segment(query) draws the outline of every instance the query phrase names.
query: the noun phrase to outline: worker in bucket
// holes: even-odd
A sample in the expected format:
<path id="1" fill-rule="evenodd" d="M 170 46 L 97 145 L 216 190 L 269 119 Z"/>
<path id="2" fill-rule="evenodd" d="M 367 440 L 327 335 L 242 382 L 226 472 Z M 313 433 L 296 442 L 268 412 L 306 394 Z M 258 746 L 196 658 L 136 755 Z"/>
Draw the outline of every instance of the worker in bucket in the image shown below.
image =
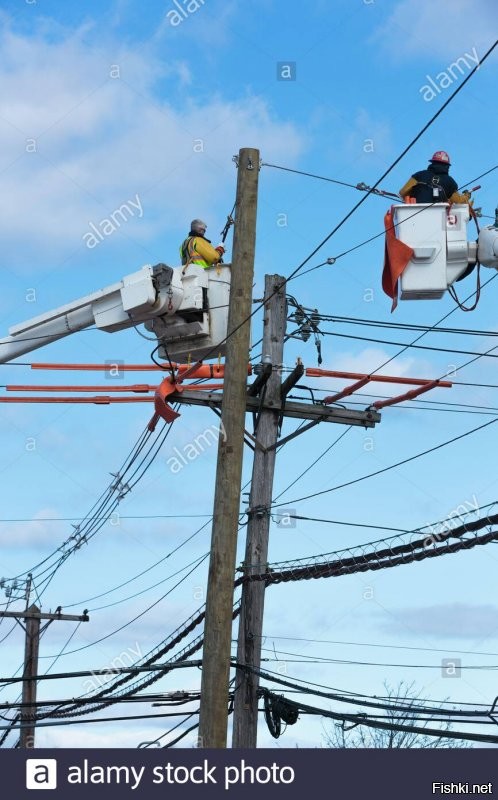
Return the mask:
<path id="1" fill-rule="evenodd" d="M 221 261 L 225 250 L 222 243 L 215 248 L 211 245 L 211 241 L 204 236 L 208 225 L 200 219 L 194 219 L 191 223 L 189 234 L 180 247 L 181 262 L 185 268 L 191 264 L 207 268 Z"/>
<path id="2" fill-rule="evenodd" d="M 434 152 L 427 169 L 416 172 L 400 190 L 400 195 L 403 199 L 410 198 L 417 203 L 433 203 L 438 202 L 461 203 L 469 203 L 470 192 L 459 193 L 457 183 L 449 174 L 450 158 L 447 152 L 441 150 Z"/>

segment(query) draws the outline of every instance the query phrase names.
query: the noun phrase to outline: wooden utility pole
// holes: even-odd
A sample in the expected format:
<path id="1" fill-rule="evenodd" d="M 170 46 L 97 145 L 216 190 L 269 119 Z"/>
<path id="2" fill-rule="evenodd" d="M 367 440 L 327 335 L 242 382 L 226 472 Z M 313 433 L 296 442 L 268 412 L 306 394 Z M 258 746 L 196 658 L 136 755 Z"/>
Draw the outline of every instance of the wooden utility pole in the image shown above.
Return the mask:
<path id="1" fill-rule="evenodd" d="M 0 612 L 0 617 L 10 617 L 19 621 L 20 618 L 25 620 L 25 648 L 22 695 L 22 703 L 20 715 L 21 726 L 19 748 L 34 748 L 35 744 L 36 709 L 37 687 L 38 663 L 40 632 L 40 624 L 42 619 L 47 620 L 46 628 L 53 620 L 88 621 L 89 617 L 85 612 L 82 616 L 70 615 L 65 615 L 57 612 L 53 613 L 42 613 L 34 603 L 23 612 Z"/>
<path id="2" fill-rule="evenodd" d="M 254 269 L 258 184 L 260 157 L 258 149 L 244 148 L 239 151 L 231 282 L 231 288 L 226 351 L 224 388 L 221 411 L 222 428 L 225 437 L 219 442 L 210 560 L 207 591 L 199 729 L 199 746 L 209 748 L 224 748 L 227 744 L 229 686 L 235 563 L 240 502 L 246 404 L 247 367 L 250 341 L 250 325 L 248 321 L 252 310 L 252 289 Z"/>
<path id="3" fill-rule="evenodd" d="M 36 616 L 30 616 L 26 618 L 25 633 L 25 648 L 22 693 L 22 705 L 20 717 L 21 721 L 20 738 L 20 749 L 33 748 L 35 740 L 35 728 L 37 684 L 33 677 L 38 675 L 38 665 L 40 630 L 41 619 Z M 33 614 L 39 614 L 40 610 L 34 603 L 28 610 Z"/>
<path id="4" fill-rule="evenodd" d="M 262 354 L 264 363 L 272 364 L 272 372 L 266 383 L 265 402 L 275 409 L 264 408 L 259 418 L 256 436 L 261 447 L 255 448 L 249 504 L 249 515 L 243 575 L 260 574 L 266 571 L 267 565 L 271 504 L 280 411 L 282 405 L 281 388 L 281 372 L 279 368 L 282 363 L 287 312 L 284 278 L 278 275 L 267 276 L 265 278 L 265 310 Z M 238 664 L 249 664 L 256 669 L 260 668 L 265 587 L 264 581 L 254 581 L 243 584 L 239 625 L 237 660 Z M 257 740 L 259 676 L 239 668 L 236 673 L 233 730 L 233 748 L 255 748 Z"/>

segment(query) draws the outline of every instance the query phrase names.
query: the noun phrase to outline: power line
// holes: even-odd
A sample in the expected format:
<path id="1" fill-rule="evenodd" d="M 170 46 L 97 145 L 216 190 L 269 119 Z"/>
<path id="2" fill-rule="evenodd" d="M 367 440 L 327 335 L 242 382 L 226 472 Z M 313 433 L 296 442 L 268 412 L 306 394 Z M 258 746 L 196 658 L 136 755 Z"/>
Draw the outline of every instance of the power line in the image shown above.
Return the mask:
<path id="1" fill-rule="evenodd" d="M 277 500 L 302 478 L 332 449 L 336 446 L 347 433 L 351 430 L 352 426 L 347 426 L 344 430 L 334 441 L 334 442 L 325 449 L 302 473 L 283 490 L 276 496 L 275 501 Z"/>
<path id="2" fill-rule="evenodd" d="M 410 529 L 384 526 L 367 523 L 354 522 L 324 518 L 320 518 L 288 513 L 289 519 L 339 525 L 347 527 L 358 527 L 364 529 L 370 529 L 392 531 L 398 533 L 411 534 L 420 533 L 428 529 L 432 531 L 439 526 L 445 526 L 454 521 L 454 517 L 450 517 L 415 528 Z M 478 509 L 469 509 L 468 511 L 464 511 L 458 515 L 458 519 L 474 514 Z M 494 502 L 478 507 L 481 512 L 496 505 L 498 501 L 492 501 Z M 377 542 L 370 542 L 366 544 L 373 544 Z M 380 542 L 385 540 L 376 540 Z"/>
<path id="3" fill-rule="evenodd" d="M 179 727 L 191 718 L 195 713 L 199 713 L 199 709 L 195 710 L 197 711 L 191 713 L 187 716 L 185 720 L 181 721 L 163 734 L 151 741 L 145 742 L 138 745 L 138 747 L 143 749 L 148 748 L 153 745 L 160 742 L 164 737 L 170 734 Z"/>
<path id="4" fill-rule="evenodd" d="M 470 181 L 469 181 L 461 186 L 460 189 L 463 189 L 469 185 L 476 182 L 476 181 L 485 176 L 489 174 L 495 170 L 498 169 L 498 165 L 494 166 L 475 178 Z"/>
<path id="5" fill-rule="evenodd" d="M 472 523 L 450 531 L 438 533 L 410 543 L 387 547 L 379 551 L 374 549 L 367 553 L 362 552 L 355 556 L 351 556 L 353 548 L 347 550 L 348 557 L 342 557 L 321 562 L 317 560 L 311 563 L 302 564 L 303 559 L 297 560 L 290 567 L 288 562 L 283 562 L 283 568 L 277 569 L 272 565 L 263 574 L 253 574 L 239 580 L 263 581 L 267 585 L 284 582 L 343 576 L 373 570 L 397 567 L 398 565 L 422 561 L 428 558 L 434 558 L 498 541 L 498 531 L 492 531 L 470 538 L 463 538 L 464 533 L 473 532 L 485 526 L 489 520 Z M 498 523 L 498 516 L 496 515 L 489 524 Z M 449 538 L 457 538 L 457 542 L 449 542 Z M 435 543 L 444 542 L 440 546 Z"/>
<path id="6" fill-rule="evenodd" d="M 307 308 L 303 306 L 303 310 L 313 314 L 317 322 L 331 322 L 339 324 L 348 324 L 378 328 L 382 328 L 432 333 L 454 334 L 463 336 L 498 337 L 498 332 L 485 330 L 473 329 L 428 326 L 419 324 L 395 322 L 387 320 L 384 321 L 365 318 L 345 317 L 333 314 L 329 314 L 321 312 L 315 309 Z"/>
<path id="7" fill-rule="evenodd" d="M 290 700 L 286 700 L 287 704 L 299 710 L 345 722 L 350 722 L 354 725 L 364 725 L 369 727 L 393 731 L 408 732 L 431 737 L 461 740 L 477 741 L 487 743 L 498 743 L 498 736 L 489 736 L 484 734 L 480 734 L 460 731 L 456 732 L 443 729 L 438 729 L 412 725 L 387 722 L 367 716 L 363 714 L 349 714 L 339 713 L 295 702 Z"/>
<path id="8" fill-rule="evenodd" d="M 63 607 L 67 609 L 78 606 L 86 605 L 94 600 L 99 599 L 108 595 L 131 583 L 146 574 L 159 565 L 163 563 L 201 532 L 201 531 L 205 529 L 209 523 L 209 521 L 202 526 L 190 535 L 163 557 L 145 569 L 123 582 L 106 591 L 99 594 L 78 602 L 70 604 L 65 604 Z"/>
<path id="9" fill-rule="evenodd" d="M 361 191 L 366 191 L 370 188 L 363 183 L 354 184 L 324 176 L 279 165 L 264 162 L 260 165 L 279 170 L 328 182 Z M 490 169 L 458 188 L 462 189 L 489 174 L 496 169 L 498 169 L 498 164 Z M 399 198 L 399 194 L 394 192 L 386 192 L 378 189 L 374 194 L 389 199 L 389 197 L 395 198 Z"/>
<path id="10" fill-rule="evenodd" d="M 278 507 L 283 505 L 294 504 L 300 502 L 350 486 L 371 478 L 411 462 L 417 459 L 434 452 L 467 437 L 488 427 L 494 424 L 498 421 L 498 416 L 491 420 L 477 427 L 463 433 L 421 452 L 402 460 L 373 472 L 330 488 L 323 490 L 298 498 L 282 503 L 272 504 L 272 507 Z"/>
<path id="11" fill-rule="evenodd" d="M 188 519 L 207 518 L 211 516 L 209 513 L 204 514 L 155 514 L 133 515 L 119 515 L 119 520 L 142 520 L 165 519 Z M 0 523 L 16 523 L 49 522 L 63 522 L 67 521 L 72 522 L 76 521 L 81 522 L 85 518 L 79 517 L 37 517 L 35 518 L 32 517 L 28 518 L 0 518 Z M 94 518 L 95 522 L 109 520 L 109 515 L 99 518 Z"/>
<path id="12" fill-rule="evenodd" d="M 409 349 L 434 328 L 438 327 L 441 323 L 454 313 L 459 308 L 456 304 L 452 309 L 448 312 L 427 331 L 422 332 L 413 342 L 402 347 L 402 349 L 385 361 L 370 374 L 374 374 L 378 372 Z M 497 272 L 481 285 L 481 290 L 498 277 L 498 273 Z M 476 295 L 476 290 L 466 297 L 463 303 L 465 303 Z M 490 352 L 496 348 L 492 348 L 484 354 L 477 355 L 473 360 L 477 360 Z M 473 362 L 470 361 L 457 369 L 461 369 L 471 363 Z"/>
<path id="13" fill-rule="evenodd" d="M 164 426 L 161 432 L 157 434 L 153 443 L 125 484 L 123 480 L 126 474 L 133 466 L 151 435 L 150 431 L 146 428 L 119 472 L 113 474 L 114 480 L 108 488 L 84 518 L 83 531 L 80 525 L 76 526 L 75 531 L 60 547 L 30 571 L 34 574 L 34 578 L 39 579 L 44 574 L 49 573 L 40 585 L 43 586 L 42 594 L 65 561 L 84 544 L 96 535 L 110 517 L 121 500 L 141 479 L 150 467 L 171 429 L 172 423 Z M 62 551 L 61 555 L 41 572 L 36 573 L 36 569 L 54 558 Z M 143 468 L 141 473 L 132 484 L 132 479 L 142 467 L 147 458 L 148 462 Z M 97 506 L 96 516 L 90 516 L 91 512 Z M 16 580 L 26 573 L 22 573 L 12 580 Z M 105 508 L 104 519 L 100 516 Z M 96 518 L 102 520 L 98 523 L 94 522 Z M 110 502 L 111 506 L 106 508 Z"/>
<path id="14" fill-rule="evenodd" d="M 299 175 L 313 178 L 361 191 L 367 191 L 371 188 L 361 183 L 353 184 L 332 178 L 295 169 L 264 162 L 260 165 L 267 167 Z M 397 194 L 380 190 L 372 191 L 373 194 L 389 199 L 389 194 L 392 197 L 399 197 Z"/>
<path id="15" fill-rule="evenodd" d="M 166 664 L 156 665 L 121 667 L 108 667 L 100 669 L 86 670 L 49 674 L 35 675 L 28 679 L 36 682 L 89 677 L 128 674 L 134 675 L 143 672 L 150 672 L 164 670 L 192 668 L 201 666 L 202 662 L 198 660 L 196 661 L 187 661 L 169 662 Z M 5 684 L 9 685 L 25 681 L 26 677 L 22 676 L 17 678 L 0 678 L 0 684 Z M 73 703 L 76 701 L 82 702 L 82 698 L 73 698 L 67 702 Z"/>
<path id="16" fill-rule="evenodd" d="M 185 566 L 150 586 L 149 586 L 142 590 L 126 597 L 108 604 L 94 608 L 89 608 L 89 613 L 93 613 L 101 610 L 121 604 L 135 598 L 168 581 L 180 574 L 193 565 L 199 566 L 207 557 L 209 552 L 195 559 Z"/>
<path id="17" fill-rule="evenodd" d="M 361 661 L 349 659 L 341 659 L 309 655 L 300 653 L 295 653 L 263 647 L 262 650 L 266 652 L 273 652 L 276 656 L 280 655 L 285 656 L 292 656 L 303 660 L 295 663 L 335 664 L 351 666 L 360 666 L 411 669 L 434 669 L 441 670 L 441 664 L 414 664 Z M 498 670 L 498 664 L 490 665 L 471 665 L 465 664 L 460 667 L 466 670 Z M 277 661 L 282 660 L 277 657 L 274 659 L 266 659 Z M 289 659 L 284 660 L 289 661 Z"/>
<path id="18" fill-rule="evenodd" d="M 109 698 L 109 703 L 128 704 L 132 705 L 157 703 L 169 707 L 176 707 L 185 705 L 199 699 L 200 693 L 198 690 L 179 690 L 167 693 L 161 692 L 144 693 L 140 695 L 129 697 L 125 696 L 113 698 Z M 56 710 L 67 705 L 73 705 L 75 701 L 80 702 L 82 706 L 90 702 L 90 699 L 66 698 L 64 699 L 56 699 L 26 703 L 16 701 L 11 703 L 0 703 L 0 710 L 10 710 L 14 708 L 23 708 L 28 706 L 39 709 L 56 707 Z M 162 666 L 158 666 L 157 669 L 162 669 Z"/>
<path id="19" fill-rule="evenodd" d="M 412 343 L 407 343 L 381 339 L 372 337 L 364 337 L 357 335 L 340 333 L 335 331 L 320 331 L 321 335 L 348 339 L 382 344 L 390 346 L 401 346 L 405 348 L 447 353 L 456 354 L 471 355 L 481 357 L 498 358 L 498 354 L 490 355 L 491 351 L 483 353 L 452 348 L 444 348 L 435 346 L 419 345 Z M 431 332 L 428 329 L 426 333 Z"/>
<path id="20" fill-rule="evenodd" d="M 203 607 L 195 613 L 178 627 L 175 631 L 141 659 L 145 665 L 152 664 L 165 654 L 175 646 L 198 625 L 204 620 L 205 608 Z M 106 686 L 90 699 L 94 702 L 102 700 L 104 695 L 116 690 L 119 686 L 128 682 L 132 676 L 125 676 Z M 194 645 L 185 648 L 182 652 L 188 656 L 202 647 L 203 639 L 199 636 Z M 167 669 L 167 668 L 147 680 L 147 686 L 159 679 Z M 144 686 L 135 689 L 131 687 L 124 696 L 130 696 Z M 240 611 L 240 607 L 236 605 L 234 611 L 234 620 Z M 113 700 L 118 696 L 113 695 Z M 243 488 L 247 487 L 248 481 Z"/>
<path id="21" fill-rule="evenodd" d="M 108 502 L 113 491 L 119 490 L 119 479 L 111 483 L 110 487 L 107 487 L 81 521 L 85 524 L 92 523 L 97 519 L 101 520 L 102 518 L 98 516 L 101 512 L 102 507 Z M 140 435 L 138 440 L 125 460 L 120 470 L 113 477 L 119 476 L 124 477 L 145 445 L 148 438 L 150 438 L 150 433 L 146 428 Z M 74 533 L 58 548 L 43 560 L 30 569 L 15 576 L 12 580 L 19 579 L 30 572 L 34 574 L 37 569 L 42 566 L 53 557 L 57 555 L 64 547 L 74 539 Z M 92 513 L 97 507 L 97 510 L 93 516 Z M 115 489 L 112 488 L 115 483 Z M 109 518 L 107 514 L 105 518 Z"/>
<path id="22" fill-rule="evenodd" d="M 296 679 L 283 678 L 279 673 L 268 670 L 257 670 L 246 663 L 240 667 L 258 674 L 266 679 L 302 693 L 348 704 L 380 709 L 386 711 L 398 711 L 423 713 L 429 715 L 439 713 L 449 717 L 457 713 L 461 716 L 481 718 L 486 715 L 482 712 L 463 709 L 443 709 L 439 706 L 435 707 L 418 705 L 411 700 L 406 706 L 400 701 L 393 703 L 389 697 L 387 702 L 380 702 L 378 698 L 356 693 L 343 693 L 339 690 L 335 690 L 327 686 L 302 679 L 299 684 Z"/>
<path id="23" fill-rule="evenodd" d="M 82 651 L 94 646 L 110 638 L 128 627 L 146 614 L 168 596 L 196 570 L 207 557 L 208 553 L 198 559 L 190 571 L 170 589 L 136 616 L 116 629 L 94 641 L 86 645 L 64 653 L 64 656 L 71 655 Z M 40 658 L 51 658 L 54 656 L 40 656 Z"/>
<path id="24" fill-rule="evenodd" d="M 402 645 L 386 644 L 367 642 L 356 642 L 340 640 L 316 639 L 301 637 L 275 635 L 271 633 L 266 633 L 260 638 L 269 639 L 295 641 L 320 644 L 326 644 L 346 646 L 369 647 L 387 649 L 442 653 L 446 655 L 450 652 L 454 655 L 479 655 L 493 657 L 498 656 L 498 652 L 491 652 L 471 650 L 449 649 Z M 471 705 L 480 705 L 472 703 Z"/>
<path id="25" fill-rule="evenodd" d="M 168 712 L 170 713 L 138 715 L 129 715 L 114 717 L 99 717 L 92 719 L 81 720 L 81 719 L 54 721 L 49 722 L 36 720 L 36 727 L 57 727 L 69 725 L 96 724 L 95 723 L 107 722 L 130 721 L 142 719 L 161 719 L 180 716 L 188 716 L 187 712 Z M 21 725 L 14 724 L 13 726 L 4 726 L 0 725 L 0 730 L 6 730 L 10 732 L 12 730 L 21 730 Z M 192 714 L 198 712 L 191 712 Z"/>

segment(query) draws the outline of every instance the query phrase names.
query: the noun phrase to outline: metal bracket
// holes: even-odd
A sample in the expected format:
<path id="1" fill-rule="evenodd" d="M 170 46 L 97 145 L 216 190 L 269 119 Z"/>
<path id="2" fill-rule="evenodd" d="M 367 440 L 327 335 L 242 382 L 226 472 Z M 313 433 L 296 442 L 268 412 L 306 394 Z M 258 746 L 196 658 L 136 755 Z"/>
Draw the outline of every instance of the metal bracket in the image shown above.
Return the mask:
<path id="1" fill-rule="evenodd" d="M 260 449 L 266 452 L 266 448 L 263 447 L 256 438 L 245 429 L 244 428 L 245 435 L 244 440 L 248 447 L 254 451 L 256 449 Z M 215 414 L 221 419 L 221 411 L 217 408 L 211 403 L 207 404 Z M 248 440 L 252 440 L 253 444 Z"/>
<path id="2" fill-rule="evenodd" d="M 271 516 L 271 512 L 270 508 L 262 505 L 258 505 L 247 509 L 245 513 L 246 513 L 249 519 L 252 517 L 256 517 L 260 519 Z"/>
<path id="3" fill-rule="evenodd" d="M 323 420 L 319 419 L 314 420 L 285 437 L 279 440 L 274 444 L 269 446 L 266 450 L 268 452 L 275 449 L 279 448 L 285 444 L 289 441 L 295 438 L 308 430 L 313 427 L 317 425 Z"/>
<path id="4" fill-rule="evenodd" d="M 272 373 L 273 367 L 271 363 L 263 363 L 259 368 L 260 370 L 256 378 L 252 384 L 248 387 L 247 392 L 248 396 L 254 397 L 260 394 L 261 390 L 268 380 Z"/>

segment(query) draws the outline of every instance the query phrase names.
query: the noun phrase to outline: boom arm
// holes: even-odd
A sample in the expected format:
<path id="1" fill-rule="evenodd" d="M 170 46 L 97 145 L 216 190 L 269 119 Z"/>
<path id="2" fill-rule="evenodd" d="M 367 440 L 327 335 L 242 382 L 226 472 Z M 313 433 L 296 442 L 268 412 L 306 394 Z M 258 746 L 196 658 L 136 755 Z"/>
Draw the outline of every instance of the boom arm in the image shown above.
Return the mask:
<path id="1" fill-rule="evenodd" d="M 220 301 L 220 290 L 227 307 L 230 282 L 230 270 L 226 264 L 222 269 L 222 278 L 191 264 L 187 270 L 174 269 L 162 263 L 154 266 L 145 266 L 116 283 L 87 296 L 10 328 L 8 337 L 0 340 L 0 363 L 5 363 L 17 357 L 93 325 L 107 332 L 119 331 L 145 322 L 156 333 L 159 343 L 175 356 L 185 353 L 196 355 L 213 345 L 211 333 L 222 339 L 226 330 L 226 308 Z"/>

